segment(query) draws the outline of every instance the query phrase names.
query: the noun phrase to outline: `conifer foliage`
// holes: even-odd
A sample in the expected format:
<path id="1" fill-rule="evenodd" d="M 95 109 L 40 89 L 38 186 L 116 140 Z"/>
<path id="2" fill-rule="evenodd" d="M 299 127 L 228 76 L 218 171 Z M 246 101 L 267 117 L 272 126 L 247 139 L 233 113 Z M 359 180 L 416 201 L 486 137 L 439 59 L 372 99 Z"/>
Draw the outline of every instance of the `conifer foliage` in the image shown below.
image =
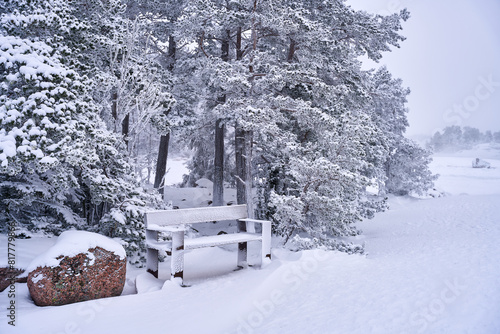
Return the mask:
<path id="1" fill-rule="evenodd" d="M 196 87 L 198 100 L 192 110 L 199 117 L 190 119 L 199 129 L 222 119 L 231 133 L 246 133 L 246 159 L 251 158 L 251 180 L 245 177 L 246 187 L 258 188 L 258 195 L 253 199 L 246 198 L 247 203 L 255 201 L 257 216 L 273 220 L 276 233 L 305 247 L 322 244 L 331 248 L 359 251 L 360 247 L 335 241 L 337 237 L 358 235 L 355 222 L 384 208 L 384 198 L 366 195 L 365 188 L 378 183 L 381 192 L 401 192 L 400 187 L 412 186 L 408 191 L 427 187 L 433 182 L 426 166 L 428 153 L 422 151 L 402 137 L 407 124 L 405 104 L 408 91 L 383 68 L 377 72 L 362 70 L 358 58 L 364 55 L 375 61 L 405 38 L 400 35 L 401 22 L 410 18 L 406 10 L 387 16 L 374 15 L 354 10 L 343 1 L 205 1 L 189 1 L 185 14 L 177 23 L 179 39 L 196 46 L 182 63 L 194 68 L 191 87 Z M 211 150 L 205 148 L 207 131 L 192 134 L 199 146 L 191 166 L 198 176 L 208 169 L 203 164 L 212 159 Z M 402 157 L 417 152 L 425 159 L 414 160 L 416 165 L 406 171 L 403 178 L 413 177 L 414 183 L 395 182 L 403 169 L 395 169 Z M 229 38 L 229 60 L 221 60 L 221 46 Z M 241 180 L 237 166 L 233 175 L 236 186 Z M 237 134 L 233 146 L 238 166 Z M 213 103 L 222 92 L 225 103 Z M 414 177 L 413 171 L 422 169 L 422 177 Z M 388 173 L 385 166 L 390 163 L 392 169 Z"/>
<path id="2" fill-rule="evenodd" d="M 92 98 L 93 81 L 79 72 L 85 65 L 74 52 L 84 47 L 80 39 L 67 39 L 83 37 L 76 31 L 85 30 L 85 21 L 79 21 L 66 1 L 13 1 L 7 6 L 3 3 L 1 20 L 4 28 L 0 33 L 0 147 L 1 221 L 16 220 L 20 229 L 39 230 L 57 234 L 70 227 L 97 231 L 112 237 L 121 237 L 133 262 L 142 248 L 143 231 L 142 212 L 147 204 L 158 204 L 156 198 L 147 194 L 136 181 L 120 136 L 108 130 L 100 117 L 100 107 Z"/>
<path id="3" fill-rule="evenodd" d="M 141 212 L 145 206 L 161 206 L 157 195 L 148 195 L 137 180 L 147 183 L 155 164 L 167 158 L 170 128 L 176 131 L 181 143 L 193 149 L 190 180 L 206 177 L 216 181 L 219 206 L 224 183 L 237 188 L 237 202 L 249 204 L 249 215 L 273 220 L 274 232 L 298 248 L 327 247 L 352 253 L 362 251 L 362 247 L 341 241 L 360 233 L 354 223 L 385 208 L 385 193 L 425 192 L 434 179 L 427 168 L 429 153 L 405 138 L 407 89 L 385 69 L 363 71 L 359 58 L 365 56 L 376 61 L 403 40 L 401 23 L 410 17 L 406 10 L 385 17 L 354 10 L 343 1 L 239 0 L 142 1 L 54 0 L 0 0 L 0 126 L 0 181 L 2 220 L 16 219 L 22 225 L 58 232 L 73 225 L 125 240 L 130 254 L 140 252 L 143 229 Z M 378 185 L 380 196 L 369 195 L 366 188 Z M 157 175 L 155 185 L 161 188 L 163 175 Z"/>

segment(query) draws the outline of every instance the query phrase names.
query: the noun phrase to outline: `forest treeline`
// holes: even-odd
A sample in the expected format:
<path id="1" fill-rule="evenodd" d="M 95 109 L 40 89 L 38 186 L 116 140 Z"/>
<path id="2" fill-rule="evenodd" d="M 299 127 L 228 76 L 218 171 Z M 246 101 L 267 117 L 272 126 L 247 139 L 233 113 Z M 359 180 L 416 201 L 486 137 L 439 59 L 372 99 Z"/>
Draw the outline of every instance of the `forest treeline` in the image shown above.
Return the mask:
<path id="1" fill-rule="evenodd" d="M 236 188 L 238 203 L 247 203 L 253 216 L 272 220 L 274 233 L 302 248 L 324 246 L 349 252 L 363 251 L 361 247 L 340 241 L 342 237 L 358 235 L 355 223 L 385 208 L 385 194 L 423 193 L 435 180 L 428 168 L 429 152 L 403 136 L 408 125 L 406 103 L 409 90 L 385 68 L 362 70 L 362 56 L 376 61 L 402 41 L 402 23 L 410 17 L 406 10 L 386 16 L 353 10 L 345 1 L 237 0 L 106 0 L 4 0 L 0 2 L 0 220 L 3 227 L 14 220 L 19 229 L 57 234 L 72 227 L 94 231 L 123 240 L 130 257 L 139 260 L 143 251 L 144 227 L 141 213 L 150 208 L 165 208 L 161 196 L 169 149 L 174 144 L 178 149 L 193 151 L 187 185 L 204 176 L 214 182 L 213 205 L 223 205 L 224 183 Z M 367 187 L 376 185 L 380 194 L 367 194 Z"/>
<path id="2" fill-rule="evenodd" d="M 482 132 L 476 128 L 467 126 L 463 127 L 457 126 L 447 126 L 443 130 L 435 132 L 427 144 L 427 147 L 437 152 L 450 151 L 457 151 L 463 149 L 469 149 L 478 144 L 489 143 L 500 143 L 500 131 L 496 132 L 488 131 Z"/>

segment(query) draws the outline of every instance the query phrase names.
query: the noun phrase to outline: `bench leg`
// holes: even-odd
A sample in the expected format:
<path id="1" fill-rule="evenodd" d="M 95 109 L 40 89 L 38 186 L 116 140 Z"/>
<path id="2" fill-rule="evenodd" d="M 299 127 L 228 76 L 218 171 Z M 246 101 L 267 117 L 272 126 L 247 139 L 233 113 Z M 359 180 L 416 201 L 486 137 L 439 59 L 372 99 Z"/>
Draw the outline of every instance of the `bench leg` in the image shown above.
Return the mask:
<path id="1" fill-rule="evenodd" d="M 158 250 L 149 248 L 147 248 L 146 261 L 146 266 L 147 272 L 151 273 L 154 277 L 158 278 Z M 156 231 L 146 230 L 146 240 L 150 240 L 157 241 L 158 237 L 158 232 Z"/>
<path id="2" fill-rule="evenodd" d="M 247 242 L 241 242 L 243 243 L 238 243 L 238 257 L 237 264 L 238 268 L 246 268 L 248 265 L 248 246 Z M 245 232 L 247 231 L 247 227 L 246 222 L 238 221 L 237 230 L 238 234 L 240 232 Z"/>
<path id="3" fill-rule="evenodd" d="M 184 231 L 178 231 L 172 233 L 172 244 L 171 267 L 171 279 L 173 280 L 180 279 L 180 285 L 184 284 L 183 283 L 184 259 Z"/>
<path id="4" fill-rule="evenodd" d="M 264 267 L 271 259 L 271 224 L 268 220 L 267 222 L 262 223 L 262 255 L 261 267 Z"/>
<path id="5" fill-rule="evenodd" d="M 244 243 L 238 243 L 238 262 L 237 264 L 238 268 L 246 268 L 248 265 L 247 261 L 248 251 L 247 242 L 242 242 Z"/>

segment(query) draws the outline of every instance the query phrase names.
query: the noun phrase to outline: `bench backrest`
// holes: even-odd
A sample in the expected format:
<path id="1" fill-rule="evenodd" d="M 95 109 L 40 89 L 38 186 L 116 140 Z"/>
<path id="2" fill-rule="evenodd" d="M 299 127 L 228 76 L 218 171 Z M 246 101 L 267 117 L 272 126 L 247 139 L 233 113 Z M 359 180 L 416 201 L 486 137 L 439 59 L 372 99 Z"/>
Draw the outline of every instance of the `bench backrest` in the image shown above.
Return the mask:
<path id="1" fill-rule="evenodd" d="M 234 205 L 230 206 L 210 207 L 184 209 L 170 210 L 152 211 L 145 213 L 146 228 L 149 225 L 168 226 L 182 224 L 202 223 L 203 222 L 215 221 L 234 220 L 247 218 L 247 210 L 246 205 Z"/>

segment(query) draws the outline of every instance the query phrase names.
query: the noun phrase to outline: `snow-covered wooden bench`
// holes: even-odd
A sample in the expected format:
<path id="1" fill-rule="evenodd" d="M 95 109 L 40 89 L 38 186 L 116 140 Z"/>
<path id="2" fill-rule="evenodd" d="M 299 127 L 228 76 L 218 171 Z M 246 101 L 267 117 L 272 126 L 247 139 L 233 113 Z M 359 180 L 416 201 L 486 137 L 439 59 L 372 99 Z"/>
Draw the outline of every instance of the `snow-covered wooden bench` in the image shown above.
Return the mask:
<path id="1" fill-rule="evenodd" d="M 245 267 L 247 263 L 247 242 L 256 241 L 262 241 L 262 265 L 271 258 L 271 221 L 256 220 L 248 218 L 246 205 L 227 206 L 171 210 L 152 211 L 145 213 L 147 258 L 147 271 L 158 278 L 158 253 L 161 249 L 171 256 L 171 278 L 180 278 L 182 285 L 184 266 L 184 251 L 198 248 L 218 246 L 233 244 L 238 244 L 238 267 Z M 187 224 L 192 224 L 217 221 L 237 220 L 237 233 L 225 234 L 192 238 L 184 238 Z M 171 233 L 171 241 L 158 241 L 158 237 L 161 232 Z M 255 233 L 255 222 L 262 225 L 261 233 Z"/>

